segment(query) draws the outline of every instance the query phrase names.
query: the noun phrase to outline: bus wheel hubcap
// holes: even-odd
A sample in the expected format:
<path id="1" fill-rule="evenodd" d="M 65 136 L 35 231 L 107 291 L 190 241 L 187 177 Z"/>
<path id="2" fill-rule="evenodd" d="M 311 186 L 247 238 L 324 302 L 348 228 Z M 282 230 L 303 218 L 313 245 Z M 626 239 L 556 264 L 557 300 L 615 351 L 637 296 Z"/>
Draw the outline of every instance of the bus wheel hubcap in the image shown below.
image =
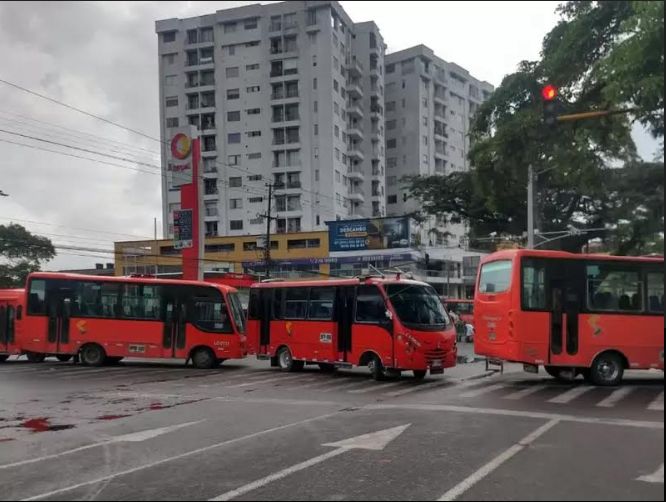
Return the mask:
<path id="1" fill-rule="evenodd" d="M 281 365 L 285 368 L 289 366 L 291 361 L 291 357 L 288 351 L 287 350 L 283 350 L 281 354 Z"/>
<path id="2" fill-rule="evenodd" d="M 617 370 L 616 366 L 612 361 L 606 360 L 601 360 L 599 372 L 604 379 L 611 380 L 615 378 L 617 374 Z"/>

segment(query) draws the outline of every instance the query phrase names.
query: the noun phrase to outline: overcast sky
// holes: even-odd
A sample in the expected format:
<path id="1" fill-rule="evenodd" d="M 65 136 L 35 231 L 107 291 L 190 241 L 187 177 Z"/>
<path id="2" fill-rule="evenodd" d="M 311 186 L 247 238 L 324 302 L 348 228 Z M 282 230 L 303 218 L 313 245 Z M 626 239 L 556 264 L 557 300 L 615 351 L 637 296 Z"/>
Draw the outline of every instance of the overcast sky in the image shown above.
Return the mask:
<path id="1" fill-rule="evenodd" d="M 153 22 L 158 19 L 195 16 L 253 2 L 0 2 L 0 78 L 17 84 L 155 137 L 159 137 L 157 45 Z M 96 156 L 0 131 L 0 189 L 11 197 L 0 197 L 0 224 L 13 220 L 64 245 L 111 250 L 113 241 L 153 237 L 153 218 L 161 219 L 160 174 L 149 174 L 7 143 L 11 141 L 132 167 L 129 163 Z M 538 58 L 542 38 L 556 22 L 556 2 L 363 2 L 341 2 L 354 22 L 373 20 L 378 24 L 390 52 L 422 43 L 432 48 L 438 56 L 467 68 L 476 77 L 498 85 L 504 75 L 513 71 L 520 60 Z M 142 161 L 140 169 L 151 171 L 145 164 L 159 166 L 158 143 L 0 83 L 0 129 Z M 91 257 L 92 251 L 63 251 L 45 268 L 56 269 L 94 266 L 96 262 L 112 261 L 112 256 Z M 650 159 L 656 143 L 641 135 L 638 150 Z"/>

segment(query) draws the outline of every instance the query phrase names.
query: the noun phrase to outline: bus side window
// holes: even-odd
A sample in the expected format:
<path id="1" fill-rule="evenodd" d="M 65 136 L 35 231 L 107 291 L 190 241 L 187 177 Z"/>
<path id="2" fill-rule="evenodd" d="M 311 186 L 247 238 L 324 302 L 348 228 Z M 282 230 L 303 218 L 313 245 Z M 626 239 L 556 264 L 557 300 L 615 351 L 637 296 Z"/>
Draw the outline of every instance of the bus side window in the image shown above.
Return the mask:
<path id="1" fill-rule="evenodd" d="M 649 312 L 663 314 L 664 312 L 664 272 L 649 272 L 647 275 L 647 291 L 648 303 L 647 307 Z"/>
<path id="2" fill-rule="evenodd" d="M 249 304 L 248 309 L 248 319 L 255 320 L 259 320 L 260 318 L 261 307 L 260 306 L 260 289 L 252 289 L 250 292 Z"/>
<path id="3" fill-rule="evenodd" d="M 379 290 L 376 286 L 364 286 L 357 287 L 356 312 L 356 321 L 368 323 L 381 323 L 386 321 L 386 306 L 383 298 Z"/>

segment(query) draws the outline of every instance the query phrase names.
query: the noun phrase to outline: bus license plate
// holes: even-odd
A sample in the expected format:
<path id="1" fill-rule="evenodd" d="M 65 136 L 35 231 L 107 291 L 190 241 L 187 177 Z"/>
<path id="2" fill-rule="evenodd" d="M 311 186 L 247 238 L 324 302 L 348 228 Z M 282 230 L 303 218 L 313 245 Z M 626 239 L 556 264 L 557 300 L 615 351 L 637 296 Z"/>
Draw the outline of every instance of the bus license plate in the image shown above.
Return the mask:
<path id="1" fill-rule="evenodd" d="M 441 368 L 442 366 L 442 361 L 438 359 L 434 360 L 432 360 L 431 365 L 432 368 Z"/>

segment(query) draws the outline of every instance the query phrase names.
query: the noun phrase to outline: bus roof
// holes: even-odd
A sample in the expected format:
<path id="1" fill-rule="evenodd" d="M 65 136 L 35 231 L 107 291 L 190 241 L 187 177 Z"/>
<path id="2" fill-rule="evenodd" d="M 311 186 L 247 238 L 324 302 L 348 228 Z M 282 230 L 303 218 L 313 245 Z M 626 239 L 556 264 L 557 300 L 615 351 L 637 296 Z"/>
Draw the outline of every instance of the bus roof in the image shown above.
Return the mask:
<path id="1" fill-rule="evenodd" d="M 656 264 L 663 263 L 664 259 L 663 256 L 656 257 L 654 256 L 617 256 L 601 254 L 586 254 L 572 253 L 563 251 L 545 250 L 521 249 L 508 249 L 495 252 L 482 258 L 481 263 L 485 263 L 502 259 L 511 259 L 515 257 L 531 257 L 561 259 L 567 259 L 628 262 L 654 263 Z"/>
<path id="2" fill-rule="evenodd" d="M 423 282 L 393 277 L 381 277 L 371 276 L 367 277 L 336 279 L 310 280 L 296 281 L 278 281 L 262 282 L 253 284 L 250 288 L 265 288 L 288 287 L 305 287 L 328 286 L 355 286 L 365 284 L 400 284 L 429 285 Z"/>
<path id="3" fill-rule="evenodd" d="M 143 284 L 166 285 L 175 285 L 206 286 L 213 287 L 226 292 L 237 292 L 235 288 L 226 285 L 202 281 L 197 281 L 174 279 L 165 279 L 150 277 L 112 276 L 99 276 L 70 273 L 48 272 L 34 272 L 29 275 L 28 279 L 49 279 L 84 280 L 98 282 L 138 283 Z"/>

